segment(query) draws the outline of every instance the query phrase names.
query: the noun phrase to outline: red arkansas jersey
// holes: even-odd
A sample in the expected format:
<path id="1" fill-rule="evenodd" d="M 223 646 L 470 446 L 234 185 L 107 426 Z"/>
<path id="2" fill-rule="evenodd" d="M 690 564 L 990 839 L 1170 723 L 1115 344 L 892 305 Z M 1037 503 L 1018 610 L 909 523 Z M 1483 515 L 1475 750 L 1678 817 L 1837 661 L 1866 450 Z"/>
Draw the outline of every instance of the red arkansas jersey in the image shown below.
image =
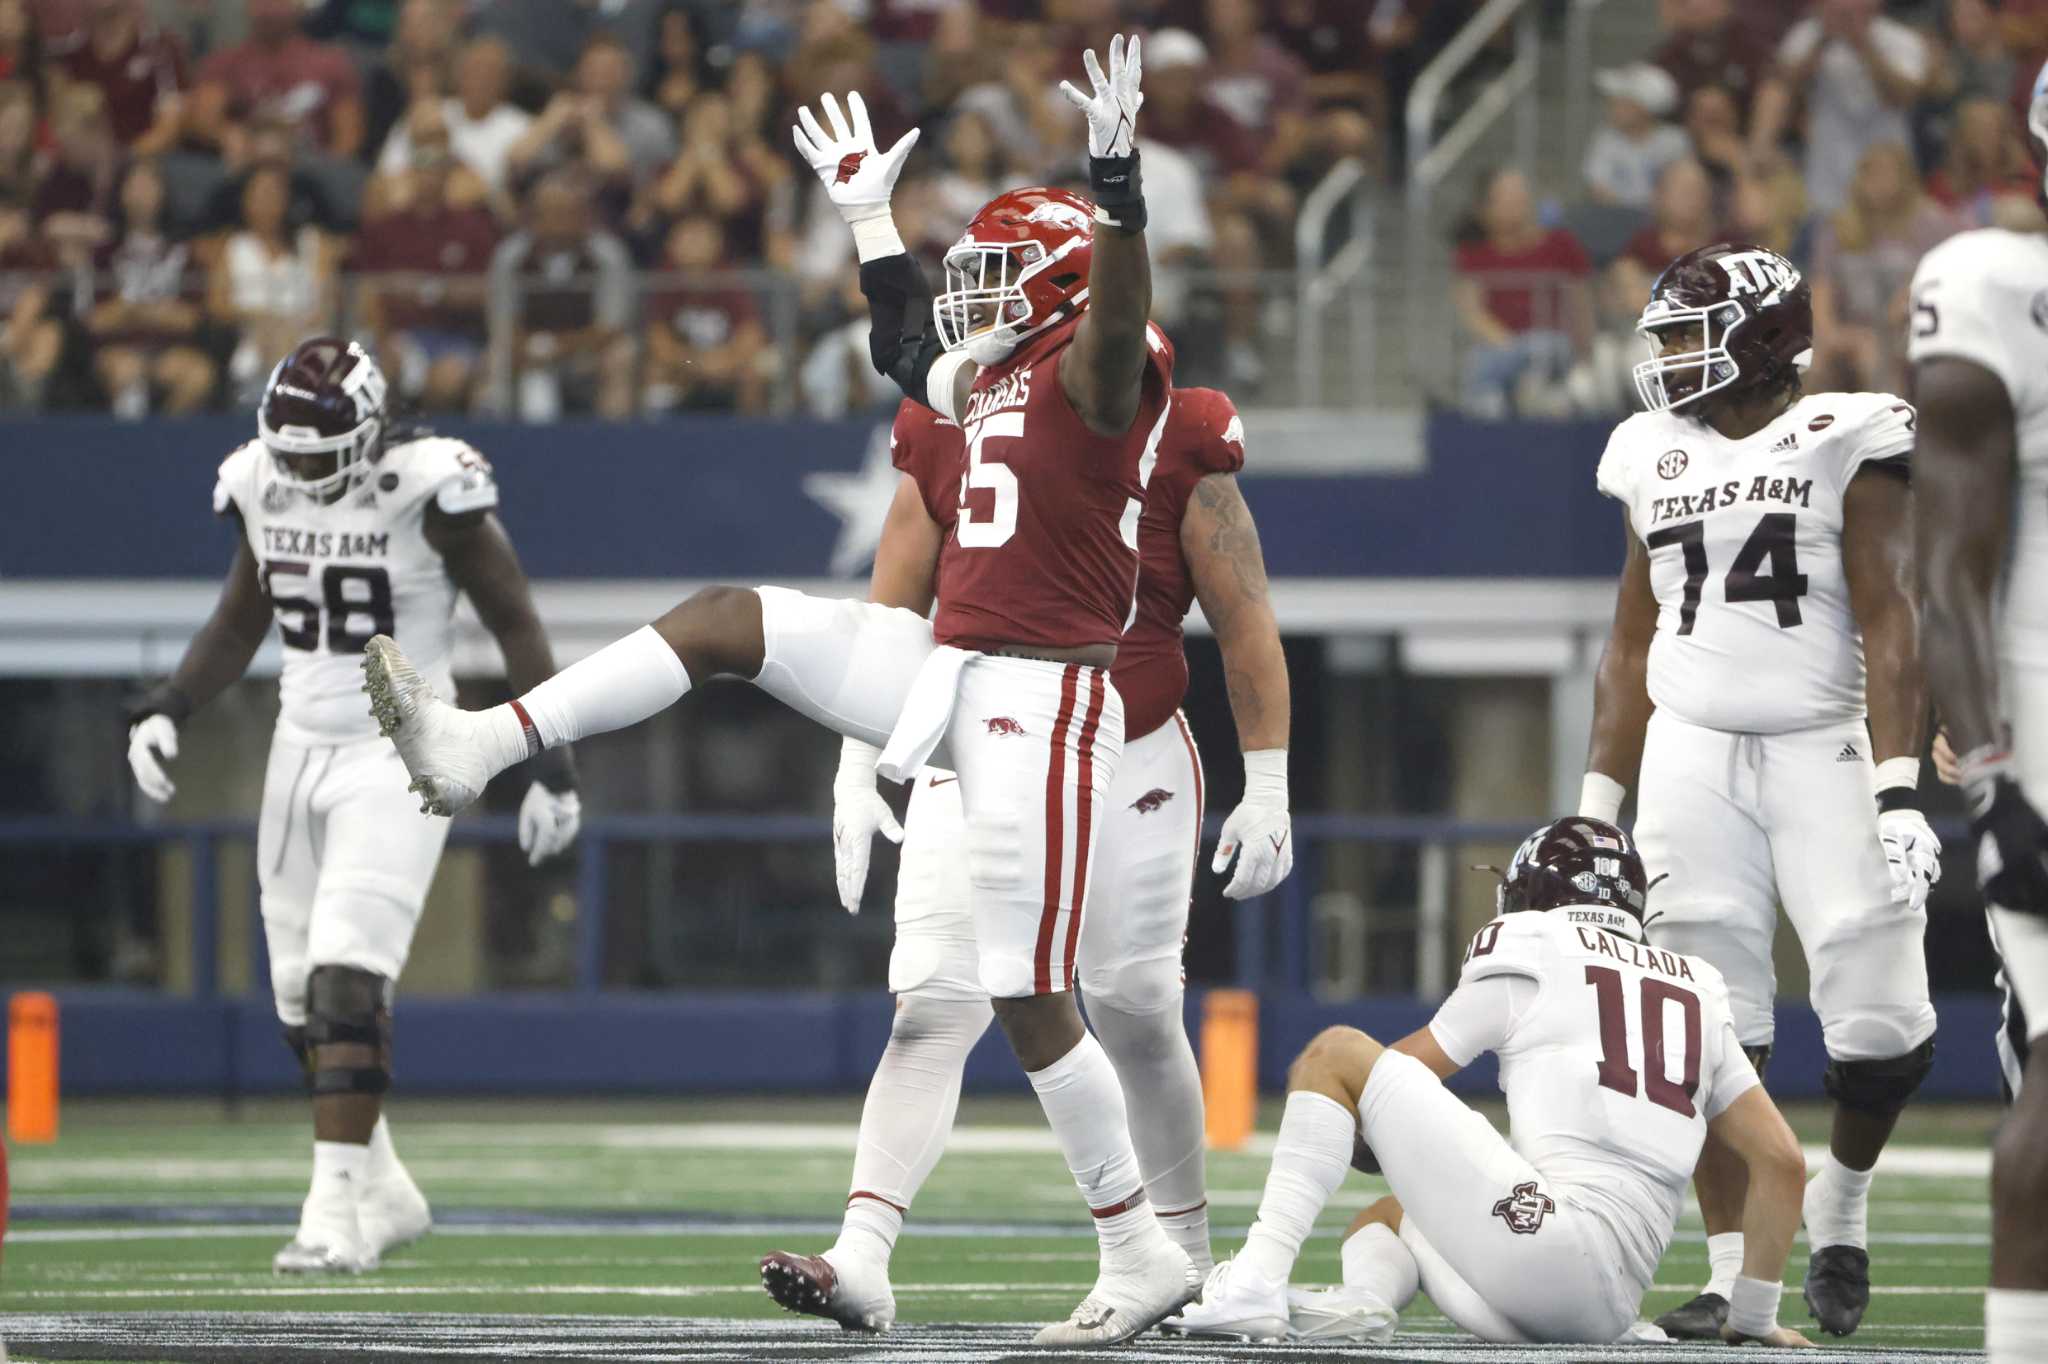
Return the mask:
<path id="1" fill-rule="evenodd" d="M 1166 722 L 1181 702 L 1188 679 L 1181 624 L 1193 600 L 1193 588 L 1180 540 L 1181 522 L 1195 483 L 1209 473 L 1238 471 L 1244 461 L 1241 423 L 1229 397 L 1213 389 L 1174 389 L 1172 406 L 1161 440 L 1138 531 L 1140 569 L 1136 588 L 1137 615 L 1120 640 L 1112 679 L 1125 703 L 1127 740 L 1143 736 Z M 914 480 L 925 510 L 952 540 L 959 513 L 958 485 L 967 470 L 961 428 L 922 405 L 906 400 L 900 405 L 892 433 L 892 457 L 896 467 Z M 941 554 L 939 596 L 943 601 L 946 558 Z"/>
<path id="2" fill-rule="evenodd" d="M 1138 530 L 1145 494 L 1170 405 L 1173 348 L 1157 326 L 1147 327 L 1148 360 L 1138 412 L 1125 434 L 1105 437 L 1089 429 L 1061 390 L 1058 374 L 1079 318 L 1034 337 L 1001 363 L 979 371 L 960 422 L 967 455 L 965 475 L 952 488 L 958 510 L 941 552 L 934 632 L 936 642 L 974 648 L 1004 643 L 1058 650 L 1118 642 L 1130 619 L 1138 567 Z"/>

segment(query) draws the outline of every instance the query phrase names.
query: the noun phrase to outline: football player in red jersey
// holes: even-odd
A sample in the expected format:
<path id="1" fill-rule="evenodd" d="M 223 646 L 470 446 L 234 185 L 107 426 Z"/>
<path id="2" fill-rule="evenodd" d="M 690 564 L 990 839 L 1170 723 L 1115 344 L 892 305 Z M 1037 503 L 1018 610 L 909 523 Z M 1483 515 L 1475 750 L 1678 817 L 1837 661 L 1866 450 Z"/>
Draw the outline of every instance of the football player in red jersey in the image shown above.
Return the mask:
<path id="1" fill-rule="evenodd" d="M 844 736 L 882 749 L 877 770 L 899 781 L 932 760 L 957 773 L 967 826 L 978 973 L 1092 1212 L 1102 1254 L 1098 1282 L 1069 1318 L 1039 1333 L 1041 1345 L 1101 1345 L 1129 1339 L 1177 1309 L 1199 1285 L 1190 1258 L 1162 1232 L 1147 1203 L 1121 1088 L 1107 1054 L 1085 1028 L 1071 992 L 1075 949 L 1089 892 L 1096 828 L 1123 747 L 1124 703 L 1107 676 L 1134 601 L 1143 495 L 1171 403 L 1171 347 L 1149 326 L 1150 280 L 1134 123 L 1141 102 L 1139 42 L 1111 41 L 1107 71 L 1088 53 L 1091 94 L 1062 87 L 1088 120 L 1092 198 L 1051 190 L 1010 192 L 986 206 L 948 256 L 948 289 L 912 336 L 923 287 L 890 219 L 889 194 L 916 133 L 880 152 L 856 95 L 848 118 L 825 96 L 826 129 L 805 109 L 796 140 L 854 232 L 872 312 L 876 364 L 912 397 L 964 420 L 968 459 L 955 528 L 941 551 L 936 619 L 873 603 L 812 598 L 780 588 L 711 588 L 507 705 L 470 714 L 439 700 L 389 640 L 373 642 L 363 664 L 374 710 L 412 772 L 427 810 L 449 814 L 472 801 L 492 775 L 535 751 L 643 720 L 715 675 L 744 677 Z"/>
<path id="2" fill-rule="evenodd" d="M 1234 480 L 1244 458 L 1242 425 L 1226 394 L 1177 388 L 1138 530 L 1141 563 L 1135 619 L 1122 638 L 1111 680 L 1126 706 L 1126 745 L 1103 809 L 1089 910 L 1080 931 L 1076 972 L 1087 998 L 1090 1021 L 1113 1062 L 1131 1111 L 1146 1115 L 1131 1133 L 1154 1215 L 1200 1269 L 1212 1264 L 1205 1191 L 1204 1120 L 1200 1074 L 1183 1025 L 1181 959 L 1203 810 L 1202 768 L 1179 704 L 1189 678 L 1181 622 L 1197 598 L 1219 641 L 1244 757 L 1247 795 L 1226 825 L 1217 870 L 1240 842 L 1245 851 L 1225 894 L 1238 898 L 1263 894 L 1287 874 L 1291 860 L 1284 774 L 1289 717 L 1287 674 L 1254 523 Z M 773 1253 L 762 1261 L 764 1283 L 782 1305 L 870 1330 L 886 1328 L 895 1316 L 888 1264 L 907 1209 L 943 1151 L 957 1108 L 962 1068 L 993 1015 L 977 971 L 965 818 L 954 774 L 930 768 L 913 779 L 906 833 L 875 789 L 875 750 L 848 739 L 835 792 L 835 839 L 842 901 L 857 912 L 874 832 L 903 841 L 889 984 L 898 997 L 891 1038 L 868 1091 L 841 1236 L 822 1256 Z M 923 613 L 930 609 L 943 545 L 956 526 L 968 452 L 958 424 L 906 400 L 892 432 L 892 456 L 903 473 L 877 553 L 870 600 Z"/>

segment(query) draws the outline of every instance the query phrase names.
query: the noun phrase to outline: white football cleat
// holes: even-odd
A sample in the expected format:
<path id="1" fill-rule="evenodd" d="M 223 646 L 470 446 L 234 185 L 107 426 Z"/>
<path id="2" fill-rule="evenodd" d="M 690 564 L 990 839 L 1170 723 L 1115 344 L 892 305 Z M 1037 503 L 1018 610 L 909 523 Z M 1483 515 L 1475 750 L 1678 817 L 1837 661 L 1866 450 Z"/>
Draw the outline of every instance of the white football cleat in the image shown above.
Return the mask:
<path id="1" fill-rule="evenodd" d="M 480 722 L 469 713 L 440 699 L 389 636 L 377 635 L 366 645 L 362 666 L 373 713 L 382 734 L 392 740 L 413 779 L 407 788 L 422 796 L 422 812 L 450 817 L 476 800 L 493 774 L 471 730 Z"/>
<path id="2" fill-rule="evenodd" d="M 428 1202 L 403 1166 L 397 1164 L 395 1169 L 366 1182 L 357 1208 L 358 1222 L 363 1242 L 379 1260 L 395 1251 L 420 1240 L 432 1229 L 432 1217 Z"/>
<path id="3" fill-rule="evenodd" d="M 1289 1338 L 1323 1342 L 1378 1343 L 1391 1339 L 1397 1327 L 1400 1315 L 1378 1296 L 1354 1287 L 1342 1286 L 1319 1290 L 1289 1289 L 1286 1295 L 1289 1314 Z"/>
<path id="4" fill-rule="evenodd" d="M 1201 1287 L 1200 1300 L 1161 1324 L 1161 1334 L 1229 1340 L 1251 1343 L 1269 1343 L 1285 1340 L 1290 1332 L 1289 1304 L 1286 1283 L 1267 1280 L 1248 1264 L 1228 1258 L 1215 1266 Z"/>
<path id="5" fill-rule="evenodd" d="M 378 1252 L 363 1239 L 354 1199 L 325 1199 L 317 1208 L 310 1197 L 304 1207 L 298 1232 L 273 1258 L 274 1274 L 357 1274 L 378 1268 Z"/>
<path id="6" fill-rule="evenodd" d="M 763 1285 L 776 1302 L 789 1311 L 836 1320 L 843 1329 L 885 1333 L 893 1324 L 896 1307 L 886 1268 L 851 1257 L 836 1261 L 826 1255 L 804 1256 L 774 1251 L 759 1262 Z"/>
<path id="7" fill-rule="evenodd" d="M 1183 1307 L 1193 1298 L 1201 1286 L 1187 1253 L 1158 1232 L 1156 1241 L 1113 1268 L 1105 1263 L 1094 1287 L 1065 1321 L 1044 1327 L 1034 1336 L 1034 1344 L 1041 1346 L 1108 1346 L 1126 1341 L 1153 1327 Z"/>

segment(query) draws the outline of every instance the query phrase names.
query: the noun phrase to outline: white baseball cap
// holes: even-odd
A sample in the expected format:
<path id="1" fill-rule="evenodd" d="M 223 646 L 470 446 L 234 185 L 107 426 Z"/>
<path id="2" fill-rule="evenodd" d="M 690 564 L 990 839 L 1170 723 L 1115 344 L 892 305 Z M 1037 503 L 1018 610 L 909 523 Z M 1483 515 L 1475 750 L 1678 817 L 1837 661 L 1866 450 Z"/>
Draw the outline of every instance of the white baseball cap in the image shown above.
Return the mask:
<path id="1" fill-rule="evenodd" d="M 1593 84 L 1605 96 L 1632 100 L 1657 117 L 1667 116 L 1677 108 L 1679 97 L 1678 85 L 1672 76 L 1661 67 L 1647 62 L 1637 62 L 1622 66 L 1603 69 L 1595 73 Z"/>

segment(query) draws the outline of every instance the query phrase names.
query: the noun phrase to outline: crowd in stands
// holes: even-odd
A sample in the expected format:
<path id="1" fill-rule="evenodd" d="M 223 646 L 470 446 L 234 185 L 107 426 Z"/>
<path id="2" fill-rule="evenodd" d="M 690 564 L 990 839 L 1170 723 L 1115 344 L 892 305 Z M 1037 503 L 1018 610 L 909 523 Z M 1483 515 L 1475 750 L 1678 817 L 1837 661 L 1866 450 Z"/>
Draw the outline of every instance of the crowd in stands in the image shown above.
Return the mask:
<path id="1" fill-rule="evenodd" d="M 885 142 L 915 123 L 926 131 L 897 196 L 900 230 L 930 270 L 985 199 L 1021 182 L 1081 183 L 1085 129 L 1056 88 L 1117 30 L 1147 33 L 1142 136 L 1160 319 L 1176 332 L 1189 381 L 1225 382 L 1252 398 L 1267 374 L 1258 336 L 1272 301 L 1259 272 L 1289 269 L 1300 197 L 1346 156 L 1388 170 L 1383 131 L 1419 66 L 1463 22 L 1467 0 L 391 0 L 0 0 L 0 409 L 108 409 L 133 418 L 246 404 L 294 339 L 336 327 L 375 343 L 405 400 L 423 409 L 523 415 L 799 408 L 830 415 L 889 399 L 868 364 L 852 243 L 788 138 L 795 110 L 827 91 L 861 90 Z"/>
<path id="2" fill-rule="evenodd" d="M 1466 342 L 1460 402 L 1481 415 L 1627 411 L 1634 401 L 1628 370 L 1644 351 L 1632 328 L 1657 273 L 1679 253 L 1734 236 L 1783 252 L 1804 270 L 1813 290 L 1817 335 L 1809 387 L 1898 391 L 1903 386 L 1908 284 L 1920 255 L 1953 232 L 1982 225 L 2041 228 L 2038 187 L 2023 129 L 2031 82 L 2048 51 L 2048 4 L 2040 0 L 1808 0 L 1660 0 L 1663 39 L 1637 62 L 1595 76 L 1605 111 L 1586 151 L 1580 184 L 1558 204 L 1539 204 L 1520 170 L 1502 167 L 1485 180 L 1455 248 L 1457 308 Z"/>

